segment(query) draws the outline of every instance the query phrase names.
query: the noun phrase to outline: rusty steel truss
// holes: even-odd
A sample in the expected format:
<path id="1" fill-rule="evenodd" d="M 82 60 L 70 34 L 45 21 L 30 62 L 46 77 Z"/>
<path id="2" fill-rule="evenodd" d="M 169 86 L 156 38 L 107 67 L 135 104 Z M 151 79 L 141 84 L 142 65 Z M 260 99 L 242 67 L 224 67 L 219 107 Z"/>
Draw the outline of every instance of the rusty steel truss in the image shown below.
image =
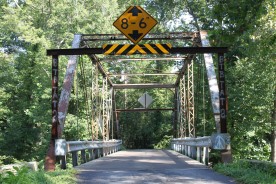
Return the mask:
<path id="1" fill-rule="evenodd" d="M 196 137 L 195 123 L 194 90 L 193 60 L 197 54 L 204 54 L 211 98 L 216 125 L 218 132 L 226 133 L 225 85 L 224 78 L 224 55 L 227 51 L 227 47 L 210 47 L 205 30 L 200 32 L 183 32 L 160 34 L 148 34 L 142 41 L 142 43 L 152 43 L 169 42 L 172 46 L 168 55 L 141 55 L 136 52 L 132 55 L 107 55 L 102 57 L 105 51 L 101 46 L 106 43 L 110 44 L 114 43 L 119 44 L 130 44 L 126 37 L 120 34 L 91 34 L 75 35 L 72 47 L 72 49 L 53 49 L 47 50 L 47 55 L 53 56 L 53 63 L 58 61 L 58 56 L 63 55 L 68 55 L 70 56 L 64 81 L 58 105 L 55 106 L 57 98 L 54 90 L 58 91 L 55 80 L 58 80 L 58 73 L 56 73 L 56 66 L 53 68 L 53 103 L 52 139 L 61 138 L 69 102 L 73 79 L 77 64 L 77 55 L 88 55 L 92 62 L 91 111 L 91 124 L 92 140 L 96 140 L 101 137 L 104 141 L 113 138 L 113 132 L 117 133 L 116 138 L 119 134 L 119 113 L 123 111 L 137 111 L 169 110 L 174 111 L 175 117 L 174 128 L 175 136 L 180 137 Z M 145 89 L 148 88 L 164 88 L 175 89 L 175 108 L 155 109 L 116 109 L 116 98 L 115 91 L 123 89 Z M 178 72 L 164 73 L 112 73 L 102 64 L 105 62 L 120 62 L 125 60 L 128 61 L 166 61 L 171 62 L 182 61 L 182 65 Z M 118 83 L 114 82 L 113 78 L 124 76 L 130 77 L 139 76 L 147 77 L 152 76 L 160 76 L 173 77 L 174 83 L 137 83 L 133 84 L 125 83 Z M 211 53 L 215 53 L 219 55 L 220 77 L 218 83 L 217 81 Z M 51 159 L 54 159 L 49 150 L 48 154 L 49 160 L 44 166 L 48 166 L 52 164 Z"/>

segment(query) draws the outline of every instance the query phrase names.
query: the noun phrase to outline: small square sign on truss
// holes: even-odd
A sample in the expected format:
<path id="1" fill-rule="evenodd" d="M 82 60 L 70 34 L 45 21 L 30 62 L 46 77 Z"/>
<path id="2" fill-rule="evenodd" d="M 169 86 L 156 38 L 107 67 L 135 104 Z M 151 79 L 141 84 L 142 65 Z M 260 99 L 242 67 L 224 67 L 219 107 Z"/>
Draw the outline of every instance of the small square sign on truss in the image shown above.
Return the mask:
<path id="1" fill-rule="evenodd" d="M 230 148 L 230 135 L 227 133 L 214 133 L 211 135 L 212 147 L 213 149 L 218 150 L 229 150 Z"/>
<path id="2" fill-rule="evenodd" d="M 138 103 L 139 101 L 143 106 L 144 108 L 148 108 L 148 107 L 153 101 L 152 97 L 146 93 L 145 93 L 138 99 Z"/>
<path id="3" fill-rule="evenodd" d="M 157 21 L 142 8 L 139 6 L 131 6 L 112 24 L 120 31 L 130 40 L 135 44 L 137 44 L 157 23 Z"/>

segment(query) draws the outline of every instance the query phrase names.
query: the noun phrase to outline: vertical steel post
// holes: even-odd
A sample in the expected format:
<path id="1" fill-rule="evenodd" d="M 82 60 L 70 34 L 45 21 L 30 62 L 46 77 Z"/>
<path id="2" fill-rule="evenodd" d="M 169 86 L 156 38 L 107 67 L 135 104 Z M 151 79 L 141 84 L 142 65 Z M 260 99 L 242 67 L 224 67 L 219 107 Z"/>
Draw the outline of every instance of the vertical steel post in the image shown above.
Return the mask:
<path id="1" fill-rule="evenodd" d="M 92 118 L 91 122 L 92 126 L 92 140 L 98 140 L 99 138 L 99 121 L 100 117 L 99 112 L 100 114 L 99 94 L 98 76 L 98 70 L 97 63 L 94 63 L 93 61 L 92 66 L 92 110 L 91 112 Z"/>
<path id="2" fill-rule="evenodd" d="M 117 119 L 116 106 L 115 95 L 115 91 L 112 87 L 112 92 L 111 96 L 112 100 L 112 116 L 113 114 L 112 123 L 112 139 L 118 139 L 118 129 L 115 129 L 115 122 L 117 125 Z"/>
<path id="3" fill-rule="evenodd" d="M 181 102 L 180 91 L 181 91 L 180 82 L 178 88 L 176 88 L 177 90 L 177 122 L 178 126 L 177 131 L 177 137 L 182 138 L 183 136 L 183 125 L 181 119 L 181 114 L 182 116 L 181 109 L 181 104 L 182 106 Z"/>
<path id="4" fill-rule="evenodd" d="M 187 96 L 186 91 L 187 93 L 186 86 L 186 78 L 184 74 L 181 79 L 180 77 L 180 84 L 179 82 L 180 88 L 180 102 L 181 106 L 180 110 L 181 116 L 180 114 L 181 134 L 181 138 L 186 137 L 187 127 Z"/>
<path id="5" fill-rule="evenodd" d="M 224 66 L 224 54 L 222 53 L 218 53 L 218 66 L 219 90 L 219 94 L 220 112 L 220 121 L 221 133 L 227 133 L 227 124 L 226 117 L 227 119 L 226 100 L 227 96 L 226 95 L 225 73 Z M 221 156 L 222 162 L 227 163 L 231 162 L 232 160 L 232 155 L 230 145 L 229 146 L 228 150 L 222 150 L 221 152 Z"/>
<path id="6" fill-rule="evenodd" d="M 103 77 L 102 96 L 103 94 L 102 105 L 102 116 L 103 122 L 102 131 L 103 141 L 105 141 L 109 140 L 109 99 L 109 95 L 107 89 L 108 91 L 107 81 L 107 77 Z"/>
<path id="7" fill-rule="evenodd" d="M 188 125 L 189 137 L 195 137 L 195 132 L 194 115 L 194 85 L 193 68 L 193 62 L 190 62 L 188 65 L 188 85 L 187 89 L 188 91 L 187 95 L 188 111 Z"/>
<path id="8" fill-rule="evenodd" d="M 109 103 L 109 135 L 110 133 L 109 138 L 110 140 L 110 135 L 112 140 L 113 138 L 113 121 L 114 123 L 113 118 L 113 104 L 112 97 L 113 91 L 113 87 L 110 87 L 109 94 L 109 99 L 108 97 L 109 101 L 108 99 Z"/>
<path id="9" fill-rule="evenodd" d="M 58 123 L 59 125 L 58 118 L 58 100 L 59 102 L 58 93 L 58 55 L 53 55 L 52 58 L 52 120 L 51 137 L 50 144 L 47 153 L 44 167 L 46 171 L 51 171 L 55 170 L 56 157 L 55 156 L 55 139 L 59 138 L 58 137 Z"/>
<path id="10" fill-rule="evenodd" d="M 220 117 L 221 133 L 227 133 L 227 129 L 226 114 L 226 99 L 225 82 L 225 78 L 224 61 L 224 54 L 222 53 L 218 53 L 218 68 L 219 76 L 218 74 L 219 82 L 219 93 L 220 111 Z"/>
<path id="11" fill-rule="evenodd" d="M 177 113 L 178 113 L 177 108 L 177 87 L 175 88 L 174 101 L 174 110 L 173 125 L 173 137 L 176 138 L 177 138 L 177 116 L 178 118 Z"/>

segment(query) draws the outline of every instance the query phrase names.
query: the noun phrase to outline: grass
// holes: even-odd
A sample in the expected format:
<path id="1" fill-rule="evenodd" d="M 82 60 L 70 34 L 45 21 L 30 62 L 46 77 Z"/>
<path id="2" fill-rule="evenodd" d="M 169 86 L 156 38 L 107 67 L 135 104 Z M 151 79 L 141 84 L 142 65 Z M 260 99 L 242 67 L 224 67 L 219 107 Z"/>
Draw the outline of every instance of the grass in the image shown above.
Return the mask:
<path id="1" fill-rule="evenodd" d="M 254 162 L 246 160 L 237 160 L 232 163 L 228 164 L 224 164 L 220 163 L 215 165 L 214 168 L 216 171 L 232 177 L 233 178 L 235 178 L 237 182 L 244 184 L 276 184 L 276 166 L 271 164 L 272 163 L 264 162 Z"/>
<path id="2" fill-rule="evenodd" d="M 0 174 L 0 183 L 3 184 L 75 184 L 76 182 L 75 176 L 76 172 L 76 171 L 72 169 L 66 170 L 59 170 L 52 172 L 46 172 L 42 170 L 36 171 L 32 171 L 25 167 L 21 167 L 23 168 L 15 168 L 17 172 L 15 173 L 10 171 L 5 173 Z"/>

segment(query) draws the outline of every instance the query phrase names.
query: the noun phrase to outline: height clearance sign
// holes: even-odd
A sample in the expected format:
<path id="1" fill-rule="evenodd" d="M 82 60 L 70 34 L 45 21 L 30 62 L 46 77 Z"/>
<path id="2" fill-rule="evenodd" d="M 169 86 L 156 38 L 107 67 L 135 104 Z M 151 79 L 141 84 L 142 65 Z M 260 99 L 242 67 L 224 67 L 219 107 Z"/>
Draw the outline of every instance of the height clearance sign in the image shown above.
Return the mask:
<path id="1" fill-rule="evenodd" d="M 135 44 L 137 44 L 157 23 L 157 21 L 142 8 L 139 6 L 131 6 L 112 24 L 120 31 L 130 40 Z"/>

